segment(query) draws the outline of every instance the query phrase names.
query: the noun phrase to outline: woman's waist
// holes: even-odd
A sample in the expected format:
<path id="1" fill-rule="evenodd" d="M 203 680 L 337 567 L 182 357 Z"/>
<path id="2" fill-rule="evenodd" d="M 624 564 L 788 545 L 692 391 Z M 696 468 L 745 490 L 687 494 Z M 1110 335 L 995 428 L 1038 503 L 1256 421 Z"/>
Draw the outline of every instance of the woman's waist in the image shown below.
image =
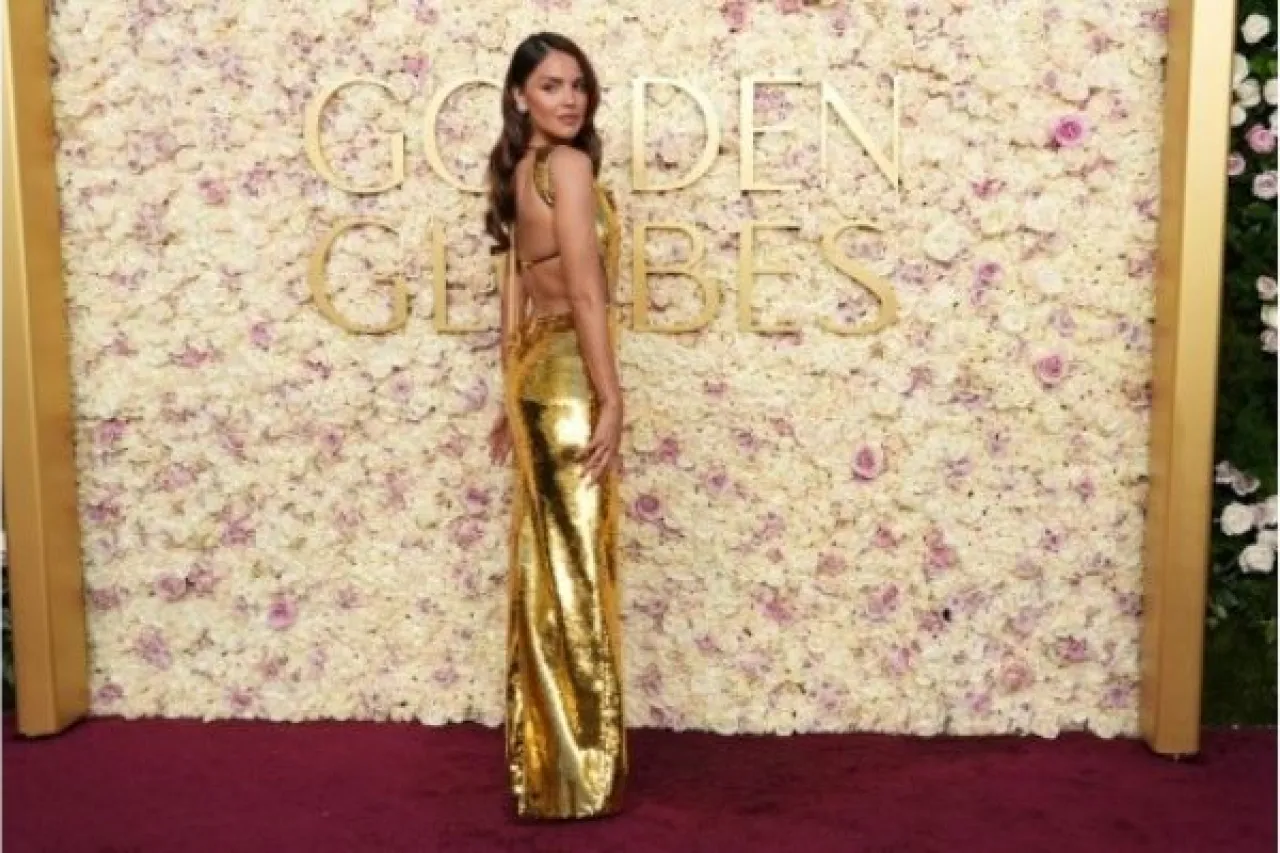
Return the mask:
<path id="1" fill-rule="evenodd" d="M 536 332 L 571 331 L 575 328 L 573 314 L 569 309 L 564 311 L 550 311 L 538 313 L 532 313 L 524 318 L 522 329 L 526 334 L 531 334 Z"/>
<path id="2" fill-rule="evenodd" d="M 537 312 L 526 315 L 522 323 L 521 330 L 526 337 L 542 332 L 574 332 L 576 328 L 575 314 L 571 310 L 567 309 L 563 311 L 553 311 Z M 606 323 L 611 332 L 616 332 L 618 320 L 615 306 L 606 304 Z"/>

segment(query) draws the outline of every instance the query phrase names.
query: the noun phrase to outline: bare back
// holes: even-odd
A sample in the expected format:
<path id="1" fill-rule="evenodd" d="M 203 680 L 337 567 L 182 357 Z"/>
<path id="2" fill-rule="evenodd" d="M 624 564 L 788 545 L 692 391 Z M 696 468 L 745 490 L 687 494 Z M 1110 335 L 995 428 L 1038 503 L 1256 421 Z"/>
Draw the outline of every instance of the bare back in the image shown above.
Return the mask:
<path id="1" fill-rule="evenodd" d="M 515 224 L 518 235 L 518 256 L 522 286 L 532 305 L 532 313 L 536 315 L 566 313 L 571 309 L 564 272 L 554 231 L 554 210 L 540 194 L 534 184 L 535 151 L 529 150 L 517 165 L 515 174 L 516 216 Z"/>
<path id="2" fill-rule="evenodd" d="M 598 291 L 606 306 L 610 302 L 609 270 L 616 266 L 617 230 L 611 196 L 597 184 L 588 161 L 580 151 L 563 145 L 530 149 L 518 164 L 514 175 L 516 203 L 517 267 L 523 292 L 531 303 L 533 315 L 564 314 L 572 312 L 574 299 L 583 297 L 582 287 Z"/>

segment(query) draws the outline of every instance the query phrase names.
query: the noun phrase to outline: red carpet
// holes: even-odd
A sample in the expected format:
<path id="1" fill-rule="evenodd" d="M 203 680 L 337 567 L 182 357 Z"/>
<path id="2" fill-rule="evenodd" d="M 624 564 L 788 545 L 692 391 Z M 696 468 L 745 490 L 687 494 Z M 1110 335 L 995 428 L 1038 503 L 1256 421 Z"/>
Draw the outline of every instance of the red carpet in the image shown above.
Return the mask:
<path id="1" fill-rule="evenodd" d="M 643 729 L 631 732 L 634 765 L 626 812 L 613 818 L 566 825 L 517 823 L 507 812 L 499 731 L 472 725 L 438 728 L 402 724 L 218 722 L 94 719 L 52 739 L 18 739 L 7 724 L 3 753 L 4 852 L 178 853 L 185 851 L 309 853 L 383 851 L 546 851 L 550 853 L 649 851 L 908 853 L 931 851 L 1124 853 L 1128 851 L 1260 852 L 1276 850 L 1276 731 L 1208 731 L 1200 757 L 1186 763 L 1155 757 L 1138 741 L 1108 741 L 1076 733 L 1053 740 L 1029 738 L 914 738 L 867 735 L 734 738 Z"/>

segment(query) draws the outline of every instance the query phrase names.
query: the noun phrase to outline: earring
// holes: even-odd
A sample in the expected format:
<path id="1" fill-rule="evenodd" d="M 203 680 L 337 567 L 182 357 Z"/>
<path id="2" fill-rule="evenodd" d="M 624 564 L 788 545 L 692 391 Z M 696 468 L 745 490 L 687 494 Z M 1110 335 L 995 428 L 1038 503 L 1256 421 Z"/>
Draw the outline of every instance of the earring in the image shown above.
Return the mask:
<path id="1" fill-rule="evenodd" d="M 517 105 L 517 109 L 520 114 L 524 114 L 527 113 L 527 105 L 522 103 Z"/>

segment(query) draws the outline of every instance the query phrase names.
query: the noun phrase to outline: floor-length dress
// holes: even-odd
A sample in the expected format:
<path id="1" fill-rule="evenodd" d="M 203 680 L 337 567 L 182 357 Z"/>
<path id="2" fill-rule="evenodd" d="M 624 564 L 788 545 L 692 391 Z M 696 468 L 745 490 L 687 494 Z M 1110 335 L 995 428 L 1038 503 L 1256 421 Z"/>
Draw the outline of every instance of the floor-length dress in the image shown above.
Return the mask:
<path id="1" fill-rule="evenodd" d="M 517 815 L 534 818 L 585 818 L 618 811 L 628 768 L 622 684 L 616 553 L 618 503 L 616 476 L 611 472 L 597 484 L 590 483 L 578 458 L 591 436 L 599 408 L 580 350 L 571 315 L 532 316 L 520 327 L 506 379 L 506 404 L 514 451 L 515 482 L 509 565 L 506 696 L 506 756 Z M 620 231 L 609 193 L 597 185 L 597 236 L 611 294 L 617 277 Z M 534 186 L 549 206 L 554 204 L 546 148 L 534 158 Z M 617 346 L 616 322 L 610 308 L 609 335 L 611 346 Z"/>

